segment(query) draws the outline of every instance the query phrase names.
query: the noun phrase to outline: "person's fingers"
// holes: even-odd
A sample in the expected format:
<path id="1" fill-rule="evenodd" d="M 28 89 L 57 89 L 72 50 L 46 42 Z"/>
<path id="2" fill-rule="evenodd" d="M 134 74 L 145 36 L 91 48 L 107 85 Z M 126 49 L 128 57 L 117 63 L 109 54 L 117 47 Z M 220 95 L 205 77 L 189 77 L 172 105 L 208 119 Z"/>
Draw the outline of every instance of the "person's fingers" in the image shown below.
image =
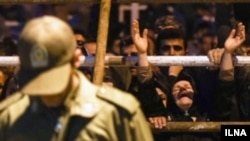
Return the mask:
<path id="1" fill-rule="evenodd" d="M 154 122 L 153 118 L 151 117 L 148 118 L 149 122 L 153 124 Z"/>
<path id="2" fill-rule="evenodd" d="M 235 39 L 235 43 L 238 44 L 241 42 L 241 37 L 240 36 L 236 36 Z"/>
<path id="3" fill-rule="evenodd" d="M 159 129 L 160 127 L 159 123 L 157 118 L 154 118 L 154 127 Z"/>
<path id="4" fill-rule="evenodd" d="M 217 66 L 219 61 L 218 58 L 218 50 L 216 48 L 213 54 L 214 62 Z"/>
<path id="5" fill-rule="evenodd" d="M 162 122 L 162 126 L 165 127 L 167 123 L 166 118 L 164 117 L 161 118 Z"/>
<path id="6" fill-rule="evenodd" d="M 215 66 L 216 64 L 217 66 L 219 61 L 218 60 L 218 50 L 216 48 L 213 53 L 214 62 Z"/>
<path id="7" fill-rule="evenodd" d="M 236 29 L 232 29 L 228 37 L 229 38 L 234 38 L 234 37 L 236 33 Z"/>
<path id="8" fill-rule="evenodd" d="M 246 35 L 245 30 L 245 26 L 243 24 L 241 27 L 241 31 L 240 34 L 241 32 L 240 36 L 242 40 L 245 40 L 246 36 L 245 33 Z"/>
<path id="9" fill-rule="evenodd" d="M 216 57 L 215 61 L 216 59 L 216 64 L 219 65 L 220 65 L 222 56 L 222 53 L 220 49 L 217 49 L 215 53 L 215 59 Z"/>
<path id="10" fill-rule="evenodd" d="M 221 61 L 221 56 L 222 58 L 221 54 L 220 49 L 216 49 L 214 54 L 215 62 L 216 66 L 218 67 L 220 65 Z"/>
<path id="11" fill-rule="evenodd" d="M 167 116 L 167 121 L 172 121 L 172 120 L 171 116 Z"/>
<path id="12" fill-rule="evenodd" d="M 135 20 L 137 30 L 138 28 L 139 30 L 139 24 L 138 20 Z"/>
<path id="13" fill-rule="evenodd" d="M 139 33 L 139 25 L 137 20 L 134 20 L 132 23 L 132 35 L 137 35 L 135 34 Z"/>
<path id="14" fill-rule="evenodd" d="M 133 20 L 131 29 L 131 33 L 132 39 L 134 37 L 135 31 L 134 33 L 135 24 Z"/>
<path id="15" fill-rule="evenodd" d="M 148 30 L 146 29 L 144 29 L 143 34 L 143 38 L 146 39 L 147 39 L 148 34 Z"/>
<path id="16" fill-rule="evenodd" d="M 160 129 L 166 126 L 167 122 L 167 119 L 166 118 L 162 116 L 163 117 L 152 117 L 148 118 L 149 121 L 151 125 L 153 125 L 154 128 L 156 128 Z"/>
<path id="17" fill-rule="evenodd" d="M 212 55 L 213 61 L 213 62 L 215 65 L 216 67 L 218 65 L 218 61 L 216 57 L 216 50 L 214 50 Z"/>
<path id="18" fill-rule="evenodd" d="M 135 20 L 135 32 L 136 34 L 139 33 L 139 24 L 137 20 Z"/>
<path id="19" fill-rule="evenodd" d="M 165 126 L 164 125 L 163 117 L 159 117 L 158 120 L 160 130 L 161 129 Z"/>
<path id="20" fill-rule="evenodd" d="M 246 38 L 246 32 L 244 24 L 243 26 L 242 32 L 243 36 L 244 41 Z"/>
<path id="21" fill-rule="evenodd" d="M 242 23 L 241 22 L 237 24 L 236 36 L 240 36 L 242 27 Z"/>
<path id="22" fill-rule="evenodd" d="M 159 128 L 158 121 L 157 123 L 157 118 L 153 117 L 151 117 L 150 116 L 149 121 L 153 126 L 155 128 Z"/>
<path id="23" fill-rule="evenodd" d="M 235 39 L 236 43 L 237 44 L 241 44 L 245 39 L 245 27 L 242 22 L 240 22 L 237 27 L 237 31 Z"/>
<path id="24" fill-rule="evenodd" d="M 210 62 L 214 63 L 213 52 L 213 50 L 210 50 L 208 53 L 208 57 L 210 61 Z"/>
<path id="25" fill-rule="evenodd" d="M 212 49 L 214 50 L 209 51 L 208 56 L 210 60 L 210 62 L 211 62 L 216 66 L 217 66 L 217 62 L 216 53 L 216 49 Z"/>
<path id="26" fill-rule="evenodd" d="M 160 129 L 158 128 L 163 128 L 161 126 L 161 122 L 157 116 L 155 119 L 154 117 L 154 127 Z"/>
<path id="27" fill-rule="evenodd" d="M 166 118 L 167 117 L 159 117 L 158 119 L 157 117 L 158 128 L 160 128 L 160 129 L 166 126 L 167 123 Z"/>

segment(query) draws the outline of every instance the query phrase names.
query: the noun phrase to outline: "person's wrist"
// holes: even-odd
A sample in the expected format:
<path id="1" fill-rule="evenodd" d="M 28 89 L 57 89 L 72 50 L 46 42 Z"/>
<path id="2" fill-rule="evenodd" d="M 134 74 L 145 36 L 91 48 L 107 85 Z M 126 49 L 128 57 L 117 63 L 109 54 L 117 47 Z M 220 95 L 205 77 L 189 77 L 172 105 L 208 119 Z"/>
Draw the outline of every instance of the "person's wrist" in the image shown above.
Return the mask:
<path id="1" fill-rule="evenodd" d="M 223 57 L 232 57 L 234 54 L 234 52 L 228 51 L 225 50 L 223 54 Z"/>
<path id="2" fill-rule="evenodd" d="M 231 58 L 233 62 L 233 67 L 235 64 L 234 59 L 235 55 L 234 51 L 230 52 L 232 51 L 227 51 L 225 50 L 223 54 L 223 59 L 226 58 Z"/>
<path id="3" fill-rule="evenodd" d="M 138 55 L 141 56 L 147 56 L 147 52 L 138 52 Z"/>
<path id="4" fill-rule="evenodd" d="M 224 52 L 224 54 L 233 54 L 234 52 L 235 51 L 225 49 Z"/>
<path id="5" fill-rule="evenodd" d="M 171 72 L 167 75 L 177 77 L 178 75 L 178 73 L 175 73 Z"/>

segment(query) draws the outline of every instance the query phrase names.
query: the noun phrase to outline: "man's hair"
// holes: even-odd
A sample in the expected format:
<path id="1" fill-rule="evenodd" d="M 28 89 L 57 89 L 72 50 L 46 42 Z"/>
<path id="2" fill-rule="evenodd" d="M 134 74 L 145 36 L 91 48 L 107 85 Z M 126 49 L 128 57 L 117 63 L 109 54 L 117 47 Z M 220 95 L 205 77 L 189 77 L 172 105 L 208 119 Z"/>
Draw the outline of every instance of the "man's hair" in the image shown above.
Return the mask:
<path id="1" fill-rule="evenodd" d="M 6 55 L 8 56 L 17 55 L 18 54 L 17 51 L 17 46 L 15 42 L 12 38 L 13 37 L 6 37 L 3 39 L 3 43 L 5 47 Z"/>
<path id="2" fill-rule="evenodd" d="M 4 37 L 3 41 L 1 42 L 0 43 L 0 55 L 7 56 L 17 55 L 17 46 L 13 39 L 10 37 L 6 37 L 8 36 Z"/>
<path id="3" fill-rule="evenodd" d="M 129 35 L 124 35 L 126 36 L 122 37 L 119 45 L 121 50 L 126 47 L 130 45 L 134 44 L 131 36 Z"/>
<path id="4" fill-rule="evenodd" d="M 194 33 L 195 33 L 201 30 L 205 29 L 212 30 L 212 24 L 210 22 L 204 21 L 202 21 L 198 23 L 194 26 Z"/>
<path id="5" fill-rule="evenodd" d="M 73 28 L 74 35 L 75 34 L 79 34 L 83 36 L 84 37 L 86 37 L 86 32 L 83 30 L 79 28 Z"/>
<path id="6" fill-rule="evenodd" d="M 162 30 L 169 28 L 178 28 L 183 30 L 184 32 L 185 30 L 184 25 L 177 19 L 175 15 L 171 14 L 167 14 L 167 15 L 162 16 L 156 19 L 154 27 L 156 32 L 157 33 L 161 31 Z"/>
<path id="7" fill-rule="evenodd" d="M 158 54 L 160 51 L 160 44 L 162 40 L 180 39 L 183 39 L 184 41 L 184 48 L 186 51 L 186 38 L 184 33 L 182 29 L 174 28 L 167 28 L 169 29 L 165 29 L 160 31 L 156 40 L 156 50 Z"/>

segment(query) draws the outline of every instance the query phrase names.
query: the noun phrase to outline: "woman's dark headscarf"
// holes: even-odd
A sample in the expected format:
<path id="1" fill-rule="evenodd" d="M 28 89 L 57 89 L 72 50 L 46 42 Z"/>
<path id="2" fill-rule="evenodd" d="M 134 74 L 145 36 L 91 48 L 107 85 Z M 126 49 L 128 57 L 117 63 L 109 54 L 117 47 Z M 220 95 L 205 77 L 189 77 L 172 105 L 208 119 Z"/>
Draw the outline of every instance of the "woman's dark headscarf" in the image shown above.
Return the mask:
<path id="1" fill-rule="evenodd" d="M 181 110 L 175 103 L 174 96 L 173 98 L 172 92 L 174 84 L 178 82 L 179 81 L 184 80 L 188 81 L 191 85 L 193 89 L 194 93 L 193 98 L 193 103 L 188 112 L 190 115 L 195 116 L 199 113 L 196 112 L 198 112 L 196 107 L 197 103 L 196 105 L 197 98 L 197 94 L 196 85 L 194 80 L 191 75 L 184 71 L 181 71 L 179 75 L 175 80 L 171 88 L 171 92 L 168 96 L 168 100 L 167 104 L 168 102 L 167 108 L 168 106 L 168 112 L 174 115 L 183 115 L 184 113 L 185 112 Z"/>

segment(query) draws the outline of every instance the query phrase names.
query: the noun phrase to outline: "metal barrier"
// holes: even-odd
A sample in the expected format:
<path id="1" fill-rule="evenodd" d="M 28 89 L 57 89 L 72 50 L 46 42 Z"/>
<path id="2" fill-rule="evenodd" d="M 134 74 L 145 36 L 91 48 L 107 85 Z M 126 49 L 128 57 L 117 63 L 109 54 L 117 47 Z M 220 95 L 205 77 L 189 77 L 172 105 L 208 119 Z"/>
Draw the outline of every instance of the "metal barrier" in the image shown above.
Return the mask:
<path id="1" fill-rule="evenodd" d="M 169 66 L 174 65 L 193 66 L 211 66 L 215 65 L 211 62 L 210 62 L 208 57 L 206 56 L 148 56 L 148 59 L 150 63 L 156 66 Z M 134 65 L 138 62 L 138 58 L 137 57 L 133 57 L 113 56 L 105 56 L 104 63 L 105 65 L 114 66 L 129 66 Z M 19 58 L 16 56 L 0 56 L 0 66 L 18 66 L 19 64 Z M 235 56 L 234 61 L 235 65 L 238 66 L 250 66 L 250 56 Z M 91 57 L 91 56 L 86 57 L 82 56 L 80 60 L 81 62 L 81 66 L 94 66 L 95 62 L 95 57 Z"/>

